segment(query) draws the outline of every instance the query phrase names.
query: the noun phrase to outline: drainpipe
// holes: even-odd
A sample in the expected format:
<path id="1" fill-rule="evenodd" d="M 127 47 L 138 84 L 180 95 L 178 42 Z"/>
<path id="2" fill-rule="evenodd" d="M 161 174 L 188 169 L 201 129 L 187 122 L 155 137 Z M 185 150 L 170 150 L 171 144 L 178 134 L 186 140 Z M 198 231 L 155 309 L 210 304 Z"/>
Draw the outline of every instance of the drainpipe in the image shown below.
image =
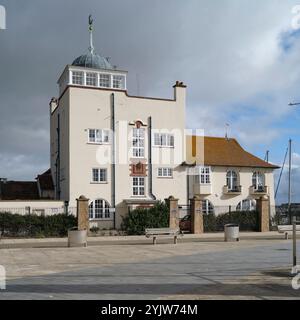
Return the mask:
<path id="1" fill-rule="evenodd" d="M 57 150 L 56 167 L 56 191 L 57 195 L 56 196 L 58 200 L 60 200 L 60 196 L 61 192 L 60 187 L 60 116 L 58 113 L 57 120 Z"/>
<path id="2" fill-rule="evenodd" d="M 111 95 L 111 115 L 112 113 L 111 120 L 112 140 L 112 154 L 111 173 L 111 179 L 112 183 L 111 190 L 112 195 L 111 198 L 111 203 L 113 209 L 114 207 L 114 215 L 113 222 L 114 230 L 116 227 L 116 203 L 115 196 L 116 192 L 115 181 L 115 96 L 113 92 Z"/>
<path id="3" fill-rule="evenodd" d="M 148 168 L 149 176 L 148 180 L 149 184 L 149 194 L 152 199 L 155 200 L 157 199 L 155 195 L 153 193 L 153 185 L 152 187 L 153 180 L 153 176 L 152 157 L 152 119 L 151 115 L 148 119 L 148 154 L 149 170 Z"/>
<path id="4" fill-rule="evenodd" d="M 190 192 L 190 181 L 189 168 L 186 169 L 187 171 L 186 179 L 187 183 L 187 205 L 189 204 Z"/>

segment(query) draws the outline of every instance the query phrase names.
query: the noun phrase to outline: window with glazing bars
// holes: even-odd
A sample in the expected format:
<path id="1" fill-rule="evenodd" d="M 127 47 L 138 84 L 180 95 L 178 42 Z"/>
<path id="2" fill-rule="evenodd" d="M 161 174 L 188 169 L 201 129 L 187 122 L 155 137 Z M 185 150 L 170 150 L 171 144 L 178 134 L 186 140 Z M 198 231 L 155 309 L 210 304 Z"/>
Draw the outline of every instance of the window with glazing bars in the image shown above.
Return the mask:
<path id="1" fill-rule="evenodd" d="M 143 177 L 133 177 L 133 195 L 136 196 L 144 196 L 145 194 L 145 178 Z"/>
<path id="2" fill-rule="evenodd" d="M 109 130 L 97 129 L 89 129 L 89 135 L 88 142 L 91 143 L 109 143 L 109 138 L 110 132 Z"/>
<path id="3" fill-rule="evenodd" d="M 100 74 L 99 77 L 99 86 L 102 87 L 110 87 L 110 75 L 108 74 Z"/>
<path id="4" fill-rule="evenodd" d="M 96 183 L 103 182 L 107 182 L 107 169 L 101 168 L 93 168 L 92 171 L 92 181 Z"/>
<path id="5" fill-rule="evenodd" d="M 144 128 L 133 128 L 133 138 L 132 143 L 133 157 L 140 158 L 145 156 L 145 132 Z"/>
<path id="6" fill-rule="evenodd" d="M 171 177 L 173 176 L 173 172 L 172 168 L 158 168 L 158 177 Z"/>
<path id="7" fill-rule="evenodd" d="M 97 86 L 97 73 L 91 73 L 87 72 L 86 75 L 86 85 L 91 86 Z"/>
<path id="8" fill-rule="evenodd" d="M 72 71 L 72 84 L 83 85 L 83 72 L 77 71 Z"/>
<path id="9" fill-rule="evenodd" d="M 172 134 L 158 133 L 154 133 L 154 144 L 155 146 L 159 146 L 174 147 L 174 135 Z"/>

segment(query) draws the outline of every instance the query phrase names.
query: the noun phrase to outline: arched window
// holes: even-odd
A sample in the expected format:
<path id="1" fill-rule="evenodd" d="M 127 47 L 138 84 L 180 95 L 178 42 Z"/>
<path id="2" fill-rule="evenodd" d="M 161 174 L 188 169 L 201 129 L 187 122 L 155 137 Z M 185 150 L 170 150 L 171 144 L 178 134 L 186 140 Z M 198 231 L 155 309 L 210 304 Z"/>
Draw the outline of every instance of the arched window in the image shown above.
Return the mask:
<path id="1" fill-rule="evenodd" d="M 207 214 L 215 213 L 214 212 L 214 208 L 212 204 L 209 200 L 203 200 L 202 203 L 202 213 Z"/>
<path id="2" fill-rule="evenodd" d="M 92 201 L 89 206 L 89 218 L 92 219 L 109 219 L 110 217 L 110 206 L 108 202 L 103 199 L 99 199 Z"/>
<path id="3" fill-rule="evenodd" d="M 256 201 L 252 199 L 246 199 L 240 202 L 239 203 L 236 208 L 237 211 L 251 211 L 256 210 Z"/>
<path id="4" fill-rule="evenodd" d="M 232 170 L 231 170 L 227 172 L 226 179 L 227 184 L 229 192 L 230 191 L 234 191 L 238 190 L 238 176 L 236 172 Z"/>
<path id="5" fill-rule="evenodd" d="M 264 179 L 264 175 L 260 172 L 254 172 L 252 178 L 252 185 L 256 191 L 263 191 L 264 189 L 265 182 Z"/>

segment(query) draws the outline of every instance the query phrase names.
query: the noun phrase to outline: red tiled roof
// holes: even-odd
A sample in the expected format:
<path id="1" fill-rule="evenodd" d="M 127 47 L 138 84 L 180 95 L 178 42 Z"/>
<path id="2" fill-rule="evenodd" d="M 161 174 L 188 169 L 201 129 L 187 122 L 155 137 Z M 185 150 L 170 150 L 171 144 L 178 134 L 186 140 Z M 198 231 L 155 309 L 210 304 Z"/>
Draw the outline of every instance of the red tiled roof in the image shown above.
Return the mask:
<path id="1" fill-rule="evenodd" d="M 279 167 L 263 160 L 251 154 L 243 149 L 236 139 L 232 139 L 213 137 L 187 136 L 186 143 L 187 141 L 187 164 L 194 164 L 198 163 L 210 166 L 221 166 L 244 167 L 251 167 L 264 168 L 277 169 Z"/>

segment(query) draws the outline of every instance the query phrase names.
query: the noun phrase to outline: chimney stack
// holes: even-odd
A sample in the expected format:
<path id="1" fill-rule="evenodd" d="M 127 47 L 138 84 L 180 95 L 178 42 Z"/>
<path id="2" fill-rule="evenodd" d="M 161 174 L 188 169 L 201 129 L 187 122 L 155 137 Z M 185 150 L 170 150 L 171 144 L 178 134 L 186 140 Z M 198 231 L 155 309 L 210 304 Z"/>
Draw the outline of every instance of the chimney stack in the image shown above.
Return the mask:
<path id="1" fill-rule="evenodd" d="M 52 114 L 58 106 L 58 99 L 54 97 L 53 96 L 49 104 L 50 108 L 50 113 Z"/>

